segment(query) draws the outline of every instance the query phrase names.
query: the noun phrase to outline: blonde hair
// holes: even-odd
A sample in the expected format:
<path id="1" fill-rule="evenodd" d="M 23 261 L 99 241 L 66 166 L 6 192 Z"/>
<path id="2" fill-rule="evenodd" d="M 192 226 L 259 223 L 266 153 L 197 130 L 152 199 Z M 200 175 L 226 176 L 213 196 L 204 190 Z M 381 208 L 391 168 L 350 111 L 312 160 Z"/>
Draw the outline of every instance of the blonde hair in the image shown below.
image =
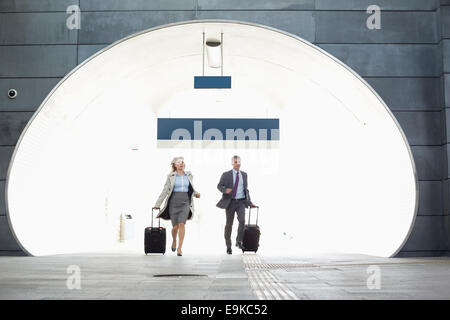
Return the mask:
<path id="1" fill-rule="evenodd" d="M 175 172 L 176 170 L 176 168 L 175 163 L 180 159 L 182 159 L 184 162 L 184 158 L 180 156 L 178 157 L 176 157 L 172 159 L 171 164 L 171 169 L 172 171 L 170 172 Z"/>

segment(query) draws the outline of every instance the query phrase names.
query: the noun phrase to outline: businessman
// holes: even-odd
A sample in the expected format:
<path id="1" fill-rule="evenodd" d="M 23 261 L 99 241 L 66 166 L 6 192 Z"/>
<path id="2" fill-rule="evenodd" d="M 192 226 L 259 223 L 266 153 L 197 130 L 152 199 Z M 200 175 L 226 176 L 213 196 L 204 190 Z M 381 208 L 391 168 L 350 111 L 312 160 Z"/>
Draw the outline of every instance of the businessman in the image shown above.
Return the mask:
<path id="1" fill-rule="evenodd" d="M 247 185 L 247 174 L 240 170 L 241 162 L 241 157 L 234 155 L 231 160 L 233 168 L 232 170 L 224 172 L 221 177 L 217 187 L 222 194 L 222 197 L 216 206 L 225 210 L 226 214 L 226 222 L 224 235 L 228 254 L 232 254 L 231 243 L 231 236 L 234 217 L 235 213 L 237 214 L 237 218 L 239 223 L 236 241 L 236 245 L 238 248 L 242 248 L 242 244 L 245 222 L 245 208 L 250 207 L 257 207 L 251 201 Z"/>

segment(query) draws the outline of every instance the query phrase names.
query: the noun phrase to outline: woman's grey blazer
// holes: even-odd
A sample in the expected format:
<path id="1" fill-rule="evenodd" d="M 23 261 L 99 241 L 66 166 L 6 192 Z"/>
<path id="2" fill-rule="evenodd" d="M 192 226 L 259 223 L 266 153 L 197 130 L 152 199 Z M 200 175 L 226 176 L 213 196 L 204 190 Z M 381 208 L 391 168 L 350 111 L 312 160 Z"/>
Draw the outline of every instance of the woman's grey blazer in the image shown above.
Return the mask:
<path id="1" fill-rule="evenodd" d="M 165 184 L 161 193 L 154 207 L 157 207 L 162 208 L 156 218 L 161 218 L 165 220 L 170 220 L 170 215 L 168 203 L 172 194 L 176 177 L 176 172 L 171 172 L 167 177 Z M 189 171 L 185 171 L 185 173 L 190 182 L 188 194 L 190 203 L 190 211 L 188 217 L 190 221 L 193 217 L 195 211 L 193 197 L 197 192 L 194 187 L 193 182 L 193 174 Z M 163 208 L 160 207 L 164 200 Z"/>

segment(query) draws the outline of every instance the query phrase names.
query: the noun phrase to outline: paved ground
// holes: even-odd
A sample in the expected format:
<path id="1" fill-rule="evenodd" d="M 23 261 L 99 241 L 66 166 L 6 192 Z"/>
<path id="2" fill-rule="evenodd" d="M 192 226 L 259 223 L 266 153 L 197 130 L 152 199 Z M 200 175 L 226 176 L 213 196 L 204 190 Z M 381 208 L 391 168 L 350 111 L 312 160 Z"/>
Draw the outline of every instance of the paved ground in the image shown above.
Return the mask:
<path id="1" fill-rule="evenodd" d="M 60 255 L 45 257 L 0 257 L 0 299 L 450 299 L 450 258 L 405 258 L 389 259 L 358 255 L 329 255 L 300 257 L 281 257 L 250 254 L 217 255 L 205 256 L 184 254 L 181 258 L 169 251 L 165 256 L 156 255 L 108 254 Z"/>

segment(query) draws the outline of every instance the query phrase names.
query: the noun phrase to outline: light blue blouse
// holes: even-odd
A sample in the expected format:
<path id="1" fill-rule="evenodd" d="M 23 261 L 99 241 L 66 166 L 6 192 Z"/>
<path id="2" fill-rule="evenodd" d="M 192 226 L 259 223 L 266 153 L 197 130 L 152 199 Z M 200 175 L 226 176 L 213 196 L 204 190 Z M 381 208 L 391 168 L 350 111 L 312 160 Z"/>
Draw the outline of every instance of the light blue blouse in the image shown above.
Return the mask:
<path id="1" fill-rule="evenodd" d="M 244 188 L 243 183 L 243 178 L 241 172 L 239 172 L 239 178 L 238 185 L 235 198 L 237 199 L 241 199 L 245 198 Z M 236 170 L 232 169 L 233 173 L 233 189 L 236 180 L 237 172 Z"/>
<path id="2" fill-rule="evenodd" d="M 189 180 L 186 174 L 185 174 L 182 176 L 176 174 L 176 179 L 175 179 L 173 192 L 188 192 L 189 182 Z"/>

